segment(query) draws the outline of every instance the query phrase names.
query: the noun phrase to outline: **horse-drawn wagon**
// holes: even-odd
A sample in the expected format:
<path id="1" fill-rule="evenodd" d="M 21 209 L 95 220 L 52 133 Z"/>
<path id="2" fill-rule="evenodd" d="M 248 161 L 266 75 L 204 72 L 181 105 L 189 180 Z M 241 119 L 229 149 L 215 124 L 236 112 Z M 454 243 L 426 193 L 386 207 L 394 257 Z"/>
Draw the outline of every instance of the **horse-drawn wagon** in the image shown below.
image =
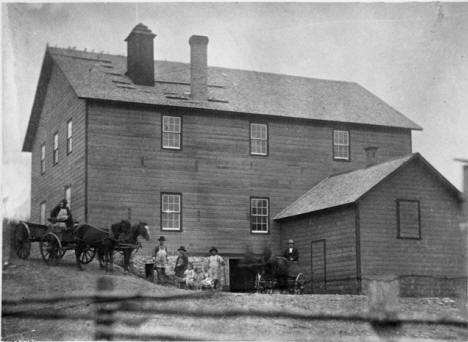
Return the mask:
<path id="1" fill-rule="evenodd" d="M 64 255 L 68 250 L 75 250 L 77 247 L 77 242 L 73 233 L 73 229 L 65 229 L 51 224 L 47 225 L 21 221 L 14 229 L 14 246 L 17 256 L 22 259 L 27 259 L 30 255 L 32 242 L 39 242 L 39 246 L 42 257 L 46 264 L 53 266 L 58 264 Z M 79 261 L 82 264 L 88 264 L 94 259 L 96 252 L 96 248 L 88 247 L 81 251 L 80 250 Z"/>

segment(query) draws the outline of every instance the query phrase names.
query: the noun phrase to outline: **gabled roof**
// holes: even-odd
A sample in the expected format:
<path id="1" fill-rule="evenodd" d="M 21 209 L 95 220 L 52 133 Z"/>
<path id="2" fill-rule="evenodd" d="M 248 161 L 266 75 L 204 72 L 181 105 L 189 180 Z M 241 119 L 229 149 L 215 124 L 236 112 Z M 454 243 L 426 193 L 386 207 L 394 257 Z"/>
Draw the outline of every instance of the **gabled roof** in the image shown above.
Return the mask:
<path id="1" fill-rule="evenodd" d="M 366 168 L 346 173 L 328 177 L 318 183 L 311 189 L 274 217 L 277 220 L 322 210 L 341 206 L 353 203 L 357 201 L 376 186 L 399 170 L 415 160 L 421 161 L 449 190 L 455 194 L 458 200 L 462 200 L 463 197 L 460 191 L 445 178 L 418 153 L 414 153 L 401 158 L 389 161 Z"/>
<path id="2" fill-rule="evenodd" d="M 353 123 L 421 130 L 421 127 L 356 83 L 317 79 L 269 73 L 213 67 L 208 67 L 208 101 L 191 101 L 190 96 L 190 65 L 185 63 L 162 61 L 155 61 L 155 87 L 135 85 L 126 75 L 126 57 L 67 49 L 47 47 L 46 56 L 50 56 L 64 73 L 78 97 L 82 98 L 181 107 L 277 116 L 348 123 Z M 28 151 L 31 147 L 27 136 L 23 150 Z M 30 121 L 29 126 L 36 124 Z"/>

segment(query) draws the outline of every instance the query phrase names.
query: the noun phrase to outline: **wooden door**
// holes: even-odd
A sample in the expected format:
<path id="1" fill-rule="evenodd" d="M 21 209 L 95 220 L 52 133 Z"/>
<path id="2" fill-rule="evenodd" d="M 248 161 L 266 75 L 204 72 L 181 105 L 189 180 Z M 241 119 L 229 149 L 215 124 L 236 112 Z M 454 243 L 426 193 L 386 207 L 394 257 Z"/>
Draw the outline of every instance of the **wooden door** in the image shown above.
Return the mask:
<path id="1" fill-rule="evenodd" d="M 320 240 L 316 240 L 311 242 L 311 269 L 312 293 L 322 293 L 326 292 L 326 242 L 324 238 Z"/>

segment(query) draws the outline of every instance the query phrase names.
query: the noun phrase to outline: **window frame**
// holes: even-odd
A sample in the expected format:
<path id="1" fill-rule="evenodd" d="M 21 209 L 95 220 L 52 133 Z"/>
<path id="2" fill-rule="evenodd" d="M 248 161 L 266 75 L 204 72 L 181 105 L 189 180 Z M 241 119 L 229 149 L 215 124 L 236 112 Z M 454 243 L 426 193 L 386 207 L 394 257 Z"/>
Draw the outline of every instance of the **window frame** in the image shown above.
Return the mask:
<path id="1" fill-rule="evenodd" d="M 71 202 L 72 196 L 72 192 L 71 185 L 65 185 L 64 188 L 64 199 L 66 199 L 68 203 L 68 207 L 70 208 L 71 211 L 71 207 L 72 201 Z M 70 195 L 68 197 L 67 192 L 68 190 L 70 193 Z"/>
<path id="2" fill-rule="evenodd" d="M 40 224 L 44 224 L 43 225 L 47 224 L 47 207 L 46 209 L 47 201 L 45 200 L 41 202 L 40 203 Z M 44 206 L 44 218 L 42 215 L 42 209 Z"/>
<path id="3" fill-rule="evenodd" d="M 161 137 L 161 149 L 167 150 L 178 151 L 182 150 L 183 144 L 183 120 L 182 116 L 178 115 L 161 115 L 161 133 L 160 131 Z M 167 117 L 178 118 L 180 122 L 180 127 L 179 132 L 175 132 L 167 131 L 169 132 L 164 131 L 164 118 Z M 179 147 L 172 147 L 164 146 L 164 133 L 174 133 L 179 135 Z"/>
<path id="4" fill-rule="evenodd" d="M 72 119 L 69 119 L 67 122 L 67 154 L 68 156 L 71 152 L 72 154 L 73 146 L 73 128 Z"/>
<path id="5" fill-rule="evenodd" d="M 249 203 L 249 217 L 250 233 L 253 234 L 262 234 L 260 235 L 270 234 L 270 198 L 266 197 L 250 196 Z M 252 215 L 252 201 L 254 200 L 266 200 L 267 202 L 267 216 L 266 214 L 267 219 L 266 223 L 267 225 L 267 230 L 265 231 L 252 230 L 253 223 L 252 219 L 254 215 Z M 255 215 L 255 216 L 259 216 L 264 217 L 264 215 Z"/>
<path id="6" fill-rule="evenodd" d="M 397 231 L 397 239 L 414 240 L 422 240 L 421 221 L 421 205 L 420 200 L 414 199 L 397 199 L 396 202 L 396 209 Z M 400 208 L 400 203 L 402 202 L 417 203 L 418 226 L 418 236 L 402 236 L 401 233 L 401 229 Z"/>
<path id="7" fill-rule="evenodd" d="M 41 153 L 40 162 L 40 171 L 41 175 L 44 175 L 46 171 L 46 162 L 45 164 L 46 156 L 46 144 L 45 142 L 41 144 L 41 148 L 40 153 Z"/>
<path id="8" fill-rule="evenodd" d="M 351 137 L 350 130 L 348 129 L 337 129 L 333 128 L 332 131 L 332 152 L 333 160 L 336 161 L 340 161 L 347 162 L 351 161 Z M 347 145 L 341 144 L 335 144 L 335 132 L 346 132 L 348 137 L 348 143 Z M 348 154 L 347 158 L 341 157 L 337 157 L 335 154 L 335 146 L 347 146 L 347 154 Z"/>
<path id="9" fill-rule="evenodd" d="M 250 122 L 249 123 L 249 154 L 252 156 L 267 157 L 269 154 L 269 127 L 268 123 L 264 122 L 252 121 Z M 252 138 L 252 126 L 255 125 L 262 125 L 266 127 L 266 139 L 254 138 Z M 252 145 L 253 140 L 267 141 L 266 142 L 266 151 L 265 153 L 261 153 L 253 152 L 252 149 L 253 143 Z"/>
<path id="10" fill-rule="evenodd" d="M 167 232 L 182 232 L 183 230 L 183 224 L 182 220 L 183 216 L 183 197 L 182 193 L 174 192 L 161 192 L 160 195 L 160 231 Z M 164 228 L 163 225 L 163 213 L 167 213 L 168 212 L 163 212 L 163 199 L 164 195 L 174 195 L 179 196 L 179 227 L 178 229 L 168 228 Z"/>
<path id="11" fill-rule="evenodd" d="M 52 154 L 53 160 L 53 166 L 57 165 L 59 160 L 58 158 L 59 144 L 59 138 L 58 131 L 53 134 L 53 156 Z"/>

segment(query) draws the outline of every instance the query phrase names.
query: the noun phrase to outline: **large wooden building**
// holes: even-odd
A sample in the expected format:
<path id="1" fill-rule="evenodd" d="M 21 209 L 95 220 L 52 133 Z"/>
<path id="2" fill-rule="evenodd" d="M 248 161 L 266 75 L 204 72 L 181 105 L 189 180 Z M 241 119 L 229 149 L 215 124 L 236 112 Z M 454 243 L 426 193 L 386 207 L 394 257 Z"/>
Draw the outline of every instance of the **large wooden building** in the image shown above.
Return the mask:
<path id="1" fill-rule="evenodd" d="M 22 151 L 32 152 L 31 220 L 44 222 L 51 208 L 64 196 L 68 198 L 75 218 L 99 226 L 107 226 L 121 219 L 147 222 L 152 230 L 152 241 L 144 246 L 148 255 L 158 236 L 165 235 L 171 251 L 184 244 L 192 255 L 206 254 L 210 246 L 216 245 L 224 256 L 234 261 L 243 255 L 247 244 L 259 253 L 267 243 L 279 254 L 290 234 L 283 229 L 282 220 L 272 219 L 316 184 L 331 175 L 366 168 L 366 147 L 378 147 L 376 163 L 402 158 L 412 153 L 411 130 L 421 130 L 419 126 L 356 83 L 324 80 L 207 66 L 208 37 L 194 35 L 189 39 L 191 64 L 153 60 L 153 33 L 144 25 L 138 24 L 127 37 L 127 57 L 66 49 L 47 47 Z M 317 239 L 310 230 L 304 237 L 309 245 Z M 301 262 L 310 269 L 311 260 L 304 257 Z M 444 239 L 445 230 L 440 229 L 440 238 Z M 453 223 L 451 217 L 441 225 Z"/>

